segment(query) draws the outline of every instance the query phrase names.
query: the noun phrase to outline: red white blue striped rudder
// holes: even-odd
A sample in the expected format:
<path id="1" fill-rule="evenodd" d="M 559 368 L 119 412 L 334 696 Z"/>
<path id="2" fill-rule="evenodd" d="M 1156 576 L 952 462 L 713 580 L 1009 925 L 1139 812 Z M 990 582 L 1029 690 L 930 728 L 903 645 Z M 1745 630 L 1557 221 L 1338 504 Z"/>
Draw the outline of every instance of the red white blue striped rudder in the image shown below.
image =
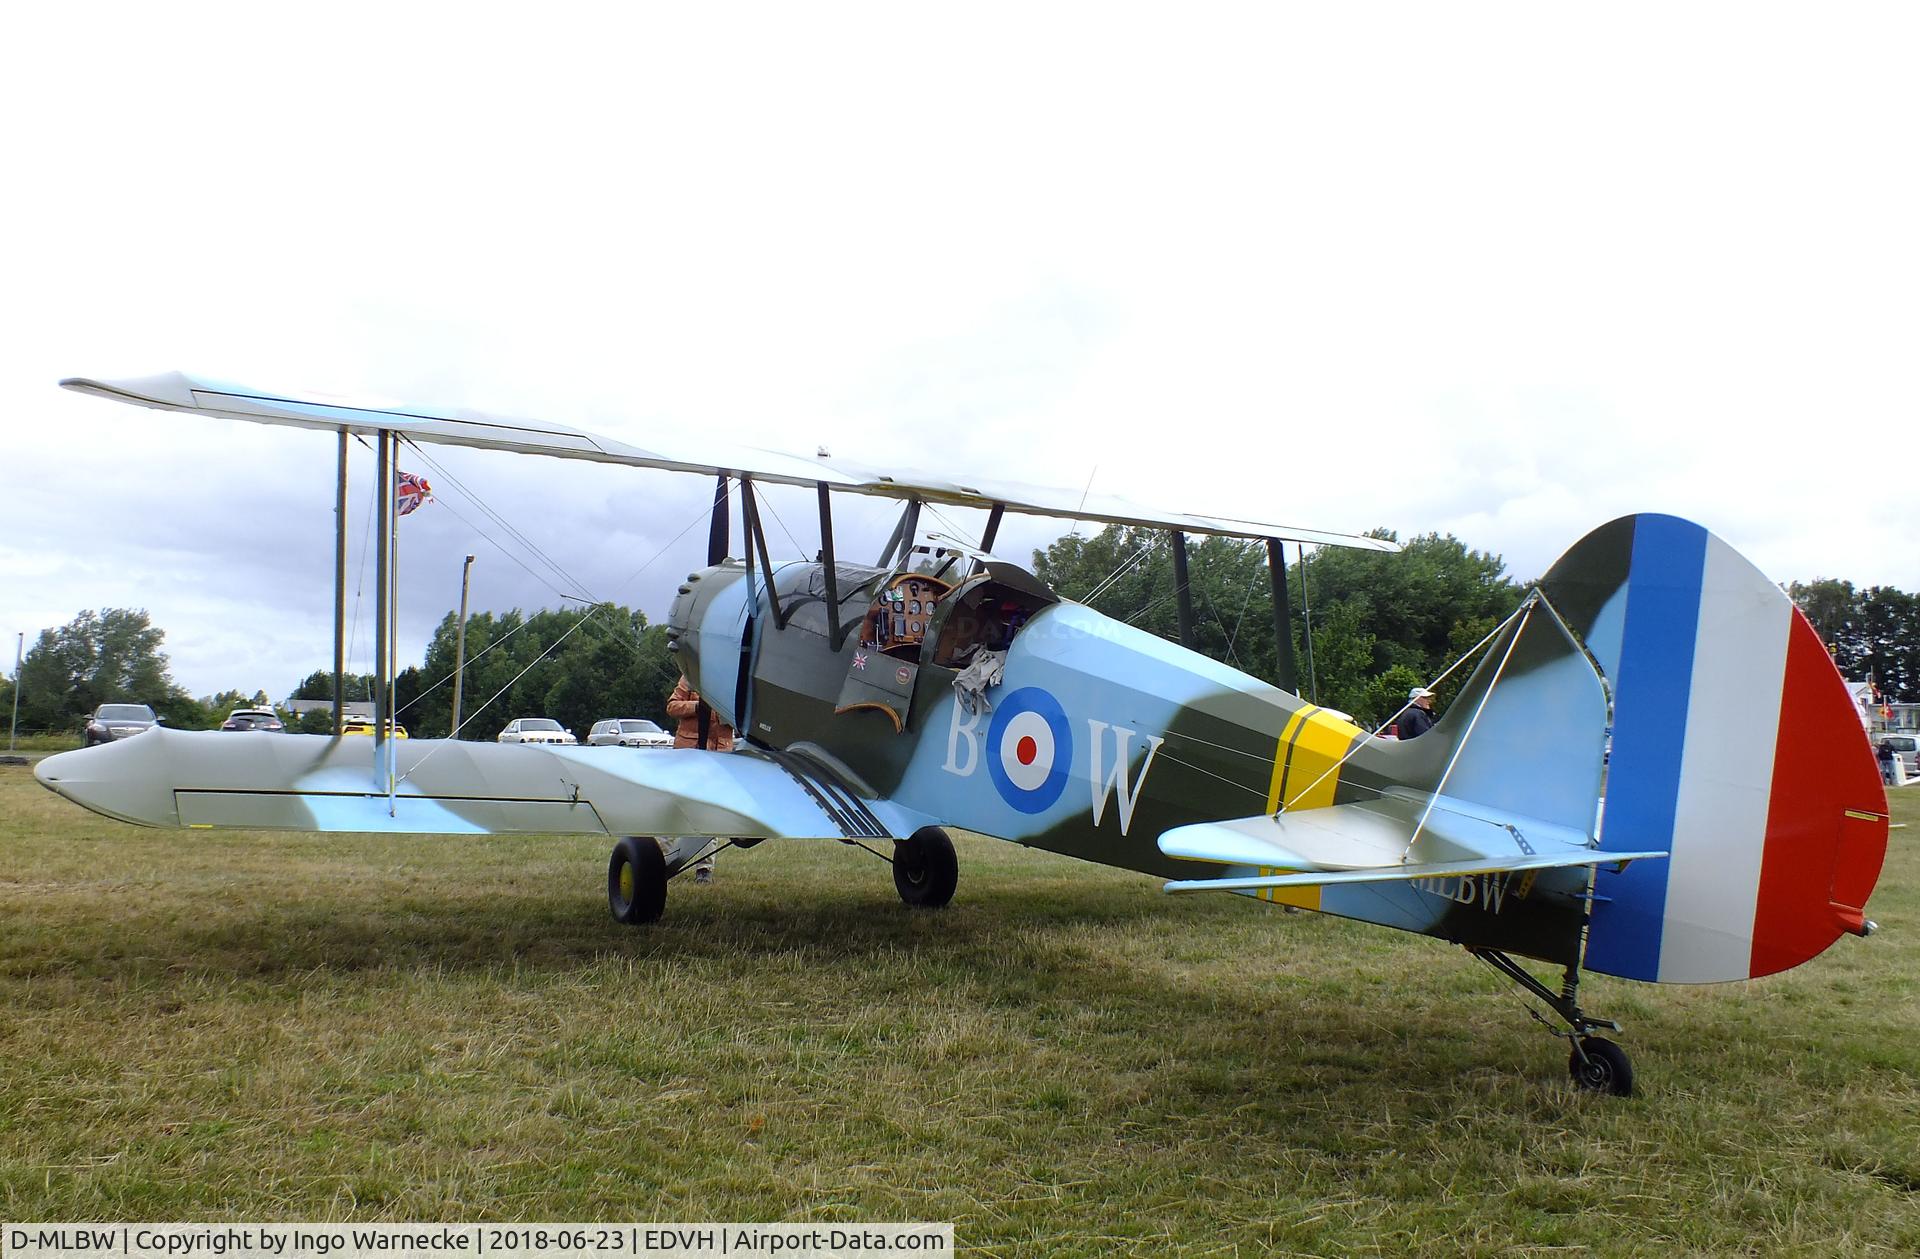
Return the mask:
<path id="1" fill-rule="evenodd" d="M 1755 977 L 1788 969 L 1816 956 L 1843 933 L 1863 930 L 1865 906 L 1883 863 L 1888 833 L 1886 796 L 1856 709 L 1819 637 L 1782 591 L 1724 542 L 1693 523 L 1670 516 L 1643 515 L 1618 519 L 1588 535 L 1556 563 L 1541 585 L 1561 616 L 1580 633 L 1613 687 L 1614 719 L 1601 847 L 1614 851 L 1671 850 L 1671 858 L 1597 873 L 1583 965 L 1598 972 L 1658 982 L 1711 982 Z"/>

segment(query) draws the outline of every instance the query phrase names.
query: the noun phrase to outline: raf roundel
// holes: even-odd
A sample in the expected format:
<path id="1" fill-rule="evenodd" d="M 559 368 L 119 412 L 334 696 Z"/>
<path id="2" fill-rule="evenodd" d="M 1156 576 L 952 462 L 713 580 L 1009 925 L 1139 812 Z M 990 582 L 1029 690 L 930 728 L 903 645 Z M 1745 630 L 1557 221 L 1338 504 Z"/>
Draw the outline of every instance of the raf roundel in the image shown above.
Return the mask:
<path id="1" fill-rule="evenodd" d="M 1064 790 L 1072 760 L 1071 732 L 1063 709 L 1055 698 L 1040 688 L 1029 687 L 1015 691 L 1003 699 L 995 709 L 986 742 L 985 757 L 990 778 L 1003 799 L 1015 809 L 1032 814 L 1043 812 L 1057 801 Z"/>

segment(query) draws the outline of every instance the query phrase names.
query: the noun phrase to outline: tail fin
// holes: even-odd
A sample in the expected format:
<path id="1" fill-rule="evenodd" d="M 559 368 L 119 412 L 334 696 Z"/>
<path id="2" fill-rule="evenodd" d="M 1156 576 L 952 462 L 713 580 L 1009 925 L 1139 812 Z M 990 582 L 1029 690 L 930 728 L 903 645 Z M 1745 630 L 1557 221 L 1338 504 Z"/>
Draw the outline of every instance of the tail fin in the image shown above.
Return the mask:
<path id="1" fill-rule="evenodd" d="M 1619 518 L 1588 535 L 1561 558 L 1541 582 L 1546 595 L 1583 641 L 1613 685 L 1614 717 L 1602 850 L 1669 850 L 1671 859 L 1597 873 L 1584 965 L 1602 973 L 1661 982 L 1708 982 L 1747 978 L 1783 971 L 1816 956 L 1843 933 L 1864 931 L 1864 908 L 1884 861 L 1888 830 L 1886 798 L 1864 732 L 1836 669 L 1812 628 L 1787 597 L 1746 560 L 1700 526 L 1666 515 Z"/>

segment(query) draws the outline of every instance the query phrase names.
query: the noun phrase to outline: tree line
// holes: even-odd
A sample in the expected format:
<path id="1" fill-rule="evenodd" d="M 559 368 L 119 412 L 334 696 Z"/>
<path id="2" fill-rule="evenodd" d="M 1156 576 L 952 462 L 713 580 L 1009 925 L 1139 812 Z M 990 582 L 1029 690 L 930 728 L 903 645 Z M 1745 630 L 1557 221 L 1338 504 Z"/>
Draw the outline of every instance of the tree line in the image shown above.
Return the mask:
<path id="1" fill-rule="evenodd" d="M 666 645 L 665 627 L 649 624 L 643 613 L 612 603 L 589 608 L 477 614 L 468 617 L 461 738 L 490 740 L 507 721 L 520 716 L 546 715 L 584 737 L 593 722 L 608 717 L 649 717 L 667 726 L 665 704 L 679 674 Z M 43 630 L 19 669 L 21 729 L 28 731 L 72 732 L 102 703 L 146 703 L 174 729 L 216 728 L 234 707 L 273 707 L 266 694 L 227 691 L 196 699 L 174 681 L 162 646 L 164 634 L 142 609 L 85 610 L 66 626 Z M 457 615 L 450 610 L 437 626 L 421 663 L 400 669 L 394 680 L 399 721 L 416 737 L 447 737 L 450 723 Z M 332 671 L 318 668 L 298 685 L 286 699 L 332 699 Z M 344 678 L 347 700 L 370 700 L 374 679 L 367 673 Z M 310 713 L 293 728 L 312 733 L 331 732 L 331 713 Z M 0 680 L 0 709 L 11 711 L 14 683 Z"/>
<path id="2" fill-rule="evenodd" d="M 593 722 L 606 718 L 650 718 L 671 730 L 664 707 L 680 673 L 667 647 L 665 626 L 650 624 L 642 612 L 609 602 L 586 609 L 471 614 L 468 618 L 462 686 L 462 739 L 491 740 L 508 721 L 521 716 L 549 716 L 584 739 Z M 450 610 L 436 627 L 421 664 L 400 669 L 393 680 L 397 718 L 413 737 L 446 738 L 450 732 L 458 617 Z M 316 670 L 299 683 L 290 699 L 332 699 L 332 671 Z M 370 698 L 374 679 L 363 674 L 348 678 L 347 698 Z M 324 731 L 331 721 L 328 715 L 311 713 L 301 728 Z"/>
<path id="3" fill-rule="evenodd" d="M 1298 692 L 1371 726 L 1395 714 L 1413 686 L 1428 685 L 1518 606 L 1526 586 L 1507 577 L 1501 555 L 1471 549 L 1454 536 L 1430 533 L 1406 540 L 1399 555 L 1328 547 L 1288 566 L 1289 632 L 1298 665 Z M 605 717 L 649 717 L 666 726 L 665 703 L 678 675 L 663 628 L 624 605 L 602 604 L 589 608 L 473 614 L 468 619 L 461 738 L 489 739 L 514 716 L 546 715 L 581 735 Z M 173 681 L 162 649 L 164 634 L 140 609 L 85 610 L 66 626 L 42 631 L 20 670 L 20 721 L 26 730 L 72 731 L 102 702 L 146 702 L 177 728 L 214 728 L 235 706 L 267 706 L 266 695 L 228 691 L 195 699 Z M 1064 596 L 1167 639 L 1178 638 L 1172 550 L 1165 532 L 1111 525 L 1094 536 L 1066 535 L 1033 555 L 1034 572 Z M 1850 582 L 1824 578 L 1787 586 L 1850 679 L 1874 679 L 1889 702 L 1920 700 L 1920 597 L 1886 586 L 1857 589 Z M 1189 546 L 1189 578 L 1198 650 L 1266 681 L 1280 681 L 1265 544 L 1212 536 Z M 449 734 L 457 615 L 450 610 L 436 628 L 420 664 L 403 668 L 394 679 L 400 721 L 418 738 Z M 296 687 L 289 699 L 331 699 L 332 672 L 318 668 Z M 372 679 L 361 673 L 347 679 L 348 699 L 370 698 Z M 314 733 L 330 729 L 330 714 L 310 714 L 299 727 Z M 12 706 L 12 683 L 0 679 L 0 712 Z M 1442 704 L 1464 678 L 1464 669 L 1441 688 Z M 1397 541 L 1390 530 L 1370 535 Z"/>
<path id="4" fill-rule="evenodd" d="M 1920 698 L 1920 626 L 1920 596 L 1883 585 L 1856 590 L 1852 582 L 1823 578 L 1807 583 L 1794 582 L 1786 588 L 1830 649 L 1842 674 L 1850 680 L 1875 682 L 1888 702 L 1911 702 Z"/>
<path id="5" fill-rule="evenodd" d="M 1454 536 L 1431 533 L 1408 540 L 1398 554 L 1327 547 L 1287 566 L 1289 621 L 1299 693 L 1370 726 L 1385 720 L 1405 705 L 1410 688 L 1427 684 L 1516 609 L 1525 591 L 1505 576 L 1501 556 L 1470 549 Z M 1069 535 L 1034 553 L 1034 571 L 1059 593 L 1161 637 L 1178 639 L 1172 544 L 1164 531 L 1114 525 L 1091 537 Z M 1211 536 L 1189 544 L 1188 574 L 1197 650 L 1264 680 L 1279 684 L 1279 661 L 1265 543 Z M 1443 702 L 1464 678 L 1462 671 L 1440 689 Z M 1367 535 L 1398 542 L 1395 532 L 1379 528 Z"/>

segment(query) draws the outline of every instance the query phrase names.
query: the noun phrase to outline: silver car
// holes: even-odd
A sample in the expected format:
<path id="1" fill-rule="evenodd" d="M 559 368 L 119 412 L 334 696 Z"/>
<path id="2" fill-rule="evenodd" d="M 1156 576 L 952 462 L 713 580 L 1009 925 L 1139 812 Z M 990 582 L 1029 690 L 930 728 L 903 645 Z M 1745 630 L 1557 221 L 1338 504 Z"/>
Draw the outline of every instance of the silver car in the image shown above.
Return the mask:
<path id="1" fill-rule="evenodd" d="M 495 738 L 498 743 L 513 744 L 575 745 L 577 738 L 554 720 L 545 718 L 522 718 L 511 721 Z"/>
<path id="2" fill-rule="evenodd" d="M 656 723 L 646 719 L 607 719 L 595 723 L 586 741 L 589 746 L 672 747 L 674 738 Z"/>
<path id="3" fill-rule="evenodd" d="M 86 728 L 85 743 L 89 747 L 130 737 L 152 729 L 157 723 L 156 715 L 149 706 L 142 704 L 103 704 L 95 711 Z"/>

